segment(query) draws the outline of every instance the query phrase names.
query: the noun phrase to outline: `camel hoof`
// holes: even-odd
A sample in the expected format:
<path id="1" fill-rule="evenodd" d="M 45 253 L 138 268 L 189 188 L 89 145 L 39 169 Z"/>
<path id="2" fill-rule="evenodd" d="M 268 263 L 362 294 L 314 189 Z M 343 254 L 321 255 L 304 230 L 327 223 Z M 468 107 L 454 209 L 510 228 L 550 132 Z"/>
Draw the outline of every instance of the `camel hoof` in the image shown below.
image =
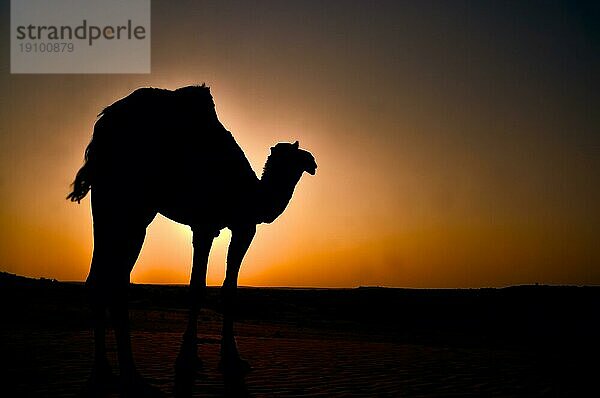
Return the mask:
<path id="1" fill-rule="evenodd" d="M 221 359 L 219 365 L 219 370 L 225 375 L 240 377 L 245 375 L 252 370 L 250 363 L 240 356 L 236 341 L 232 338 L 228 339 L 224 338 L 221 343 Z"/>
<path id="2" fill-rule="evenodd" d="M 108 362 L 102 362 L 100 363 L 96 363 L 93 368 L 90 376 L 88 379 L 81 395 L 85 397 L 91 397 L 102 396 L 111 392 L 118 391 L 119 383 L 119 379 L 113 372 Z"/>
<path id="3" fill-rule="evenodd" d="M 187 331 L 183 334 L 182 343 L 185 346 L 197 345 L 199 342 L 199 337 L 198 339 L 197 334 L 198 333 L 194 332 Z"/>
<path id="4" fill-rule="evenodd" d="M 180 370 L 184 370 L 188 369 L 193 370 L 198 370 L 202 368 L 202 361 L 199 357 L 197 352 L 199 339 L 195 336 L 184 336 L 182 344 L 175 363 L 175 368 Z"/>
<path id="5" fill-rule="evenodd" d="M 219 369 L 223 374 L 228 375 L 237 376 L 239 377 L 244 376 L 249 373 L 252 369 L 250 363 L 246 360 L 238 356 L 226 356 L 221 359 L 219 365 Z"/>
<path id="6" fill-rule="evenodd" d="M 194 352 L 180 352 L 176 359 L 175 366 L 175 370 L 201 370 L 203 367 L 203 362 L 199 356 Z"/>
<path id="7" fill-rule="evenodd" d="M 163 392 L 158 388 L 153 386 L 148 382 L 140 375 L 136 375 L 128 380 L 123 380 L 122 388 L 121 397 L 132 398 L 163 398 L 164 396 Z"/>

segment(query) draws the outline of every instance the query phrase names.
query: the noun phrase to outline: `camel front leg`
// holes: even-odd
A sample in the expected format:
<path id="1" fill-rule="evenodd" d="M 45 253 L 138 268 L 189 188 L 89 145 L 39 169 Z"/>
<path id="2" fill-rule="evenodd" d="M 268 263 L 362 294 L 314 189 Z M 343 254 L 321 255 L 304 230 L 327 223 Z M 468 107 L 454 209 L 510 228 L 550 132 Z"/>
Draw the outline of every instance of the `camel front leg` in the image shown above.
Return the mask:
<path id="1" fill-rule="evenodd" d="M 223 322 L 221 351 L 223 370 L 242 370 L 239 368 L 248 366 L 240 358 L 234 336 L 234 330 L 233 326 L 235 305 L 235 300 L 237 289 L 239 271 L 243 259 L 249 247 L 256 232 L 256 226 L 252 225 L 239 228 L 232 229 L 232 237 L 227 256 L 227 263 L 226 276 L 222 288 L 223 310 Z"/>
<path id="2" fill-rule="evenodd" d="M 194 229 L 193 234 L 193 260 L 190 284 L 190 306 L 188 322 L 176 362 L 176 370 L 181 374 L 188 374 L 187 370 L 193 369 L 201 364 L 197 351 L 197 323 L 200 310 L 206 295 L 206 275 L 209 255 L 214 236 L 203 230 L 199 229 Z"/>

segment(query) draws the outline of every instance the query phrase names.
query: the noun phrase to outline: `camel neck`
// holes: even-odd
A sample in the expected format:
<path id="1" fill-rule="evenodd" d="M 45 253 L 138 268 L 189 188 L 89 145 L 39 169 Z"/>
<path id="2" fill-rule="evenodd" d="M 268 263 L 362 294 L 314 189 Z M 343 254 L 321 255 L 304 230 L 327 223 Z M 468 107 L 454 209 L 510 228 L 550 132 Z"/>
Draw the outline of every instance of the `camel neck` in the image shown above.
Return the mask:
<path id="1" fill-rule="evenodd" d="M 258 204 L 259 210 L 259 222 L 264 223 L 271 223 L 284 211 L 292 197 L 295 187 L 300 179 L 301 173 L 293 173 L 270 173 L 263 175 L 259 183 L 260 190 L 260 199 Z"/>

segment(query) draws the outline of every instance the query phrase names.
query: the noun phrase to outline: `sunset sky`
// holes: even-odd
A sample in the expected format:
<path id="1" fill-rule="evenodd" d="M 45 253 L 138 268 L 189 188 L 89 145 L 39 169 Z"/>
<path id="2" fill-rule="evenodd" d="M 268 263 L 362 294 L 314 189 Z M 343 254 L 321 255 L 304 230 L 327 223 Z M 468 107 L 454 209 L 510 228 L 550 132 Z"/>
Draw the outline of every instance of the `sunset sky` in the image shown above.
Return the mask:
<path id="1" fill-rule="evenodd" d="M 152 1 L 152 74 L 143 75 L 11 75 L 9 53 L 10 1 L 0 1 L 0 270 L 28 276 L 78 281 L 86 279 L 93 246 L 89 196 L 79 205 L 64 200 L 91 136 L 96 115 L 105 106 L 142 86 L 171 88 L 206 82 L 211 88 L 220 121 L 232 132 L 259 175 L 273 143 L 299 140 L 300 146 L 312 152 L 319 166 L 316 176 L 304 175 L 287 210 L 272 225 L 261 225 L 242 267 L 239 284 L 257 286 L 351 287 L 365 285 L 436 288 L 499 286 L 534 283 L 559 284 L 600 284 L 600 84 L 600 24 L 598 4 L 593 2 L 323 1 Z M 192 250 L 190 229 L 158 216 L 149 228 L 143 251 L 131 277 L 137 283 L 187 283 L 190 274 Z M 222 231 L 211 252 L 208 283 L 215 286 L 222 282 L 229 231 Z"/>

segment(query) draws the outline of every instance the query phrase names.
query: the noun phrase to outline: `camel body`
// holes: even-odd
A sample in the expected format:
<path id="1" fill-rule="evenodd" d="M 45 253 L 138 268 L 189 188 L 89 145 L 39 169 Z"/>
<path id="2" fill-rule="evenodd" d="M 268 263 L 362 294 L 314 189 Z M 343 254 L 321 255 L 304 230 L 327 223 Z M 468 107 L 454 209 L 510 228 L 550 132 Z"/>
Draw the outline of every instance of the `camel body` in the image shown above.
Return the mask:
<path id="1" fill-rule="evenodd" d="M 217 231 L 226 227 L 259 221 L 252 210 L 256 206 L 259 182 L 246 157 L 232 135 L 218 120 L 212 99 L 207 87 L 186 87 L 174 91 L 151 88 L 139 89 L 105 109 L 96 124 L 90 154 L 96 180 L 93 189 L 93 195 L 97 193 L 115 196 L 120 201 L 125 198 L 131 201 L 130 205 L 139 209 L 151 209 L 177 222 L 197 228 L 202 227 Z M 127 209 L 127 213 L 131 214 L 132 209 Z"/>
<path id="2" fill-rule="evenodd" d="M 206 288 L 206 274 L 209 254 L 213 239 L 225 226 L 233 232 L 228 252 L 226 276 L 223 286 L 223 338 L 221 348 L 224 371 L 239 373 L 248 367 L 239 355 L 233 332 L 233 310 L 240 266 L 256 232 L 256 224 L 272 222 L 284 211 L 303 172 L 314 174 L 317 166 L 310 152 L 299 149 L 298 143 L 280 143 L 271 148 L 262 176 L 258 179 L 243 152 L 231 134 L 218 120 L 210 91 L 205 85 L 185 87 L 174 91 L 144 87 L 104 109 L 95 124 L 93 137 L 85 152 L 85 164 L 78 172 L 68 199 L 80 202 L 90 190 L 94 231 L 94 250 L 89 274 L 86 283 L 89 289 L 94 320 L 95 358 L 91 381 L 100 385 L 113 377 L 106 356 L 105 337 L 105 311 L 111 314 L 115 331 L 122 382 L 127 393 L 135 396 L 152 395 L 152 390 L 136 372 L 131 348 L 126 294 L 130 275 L 144 241 L 147 227 L 158 212 L 179 223 L 190 225 L 193 232 L 193 264 L 190 282 L 190 315 L 177 363 L 186 366 L 196 361 L 197 345 L 197 320 Z"/>

